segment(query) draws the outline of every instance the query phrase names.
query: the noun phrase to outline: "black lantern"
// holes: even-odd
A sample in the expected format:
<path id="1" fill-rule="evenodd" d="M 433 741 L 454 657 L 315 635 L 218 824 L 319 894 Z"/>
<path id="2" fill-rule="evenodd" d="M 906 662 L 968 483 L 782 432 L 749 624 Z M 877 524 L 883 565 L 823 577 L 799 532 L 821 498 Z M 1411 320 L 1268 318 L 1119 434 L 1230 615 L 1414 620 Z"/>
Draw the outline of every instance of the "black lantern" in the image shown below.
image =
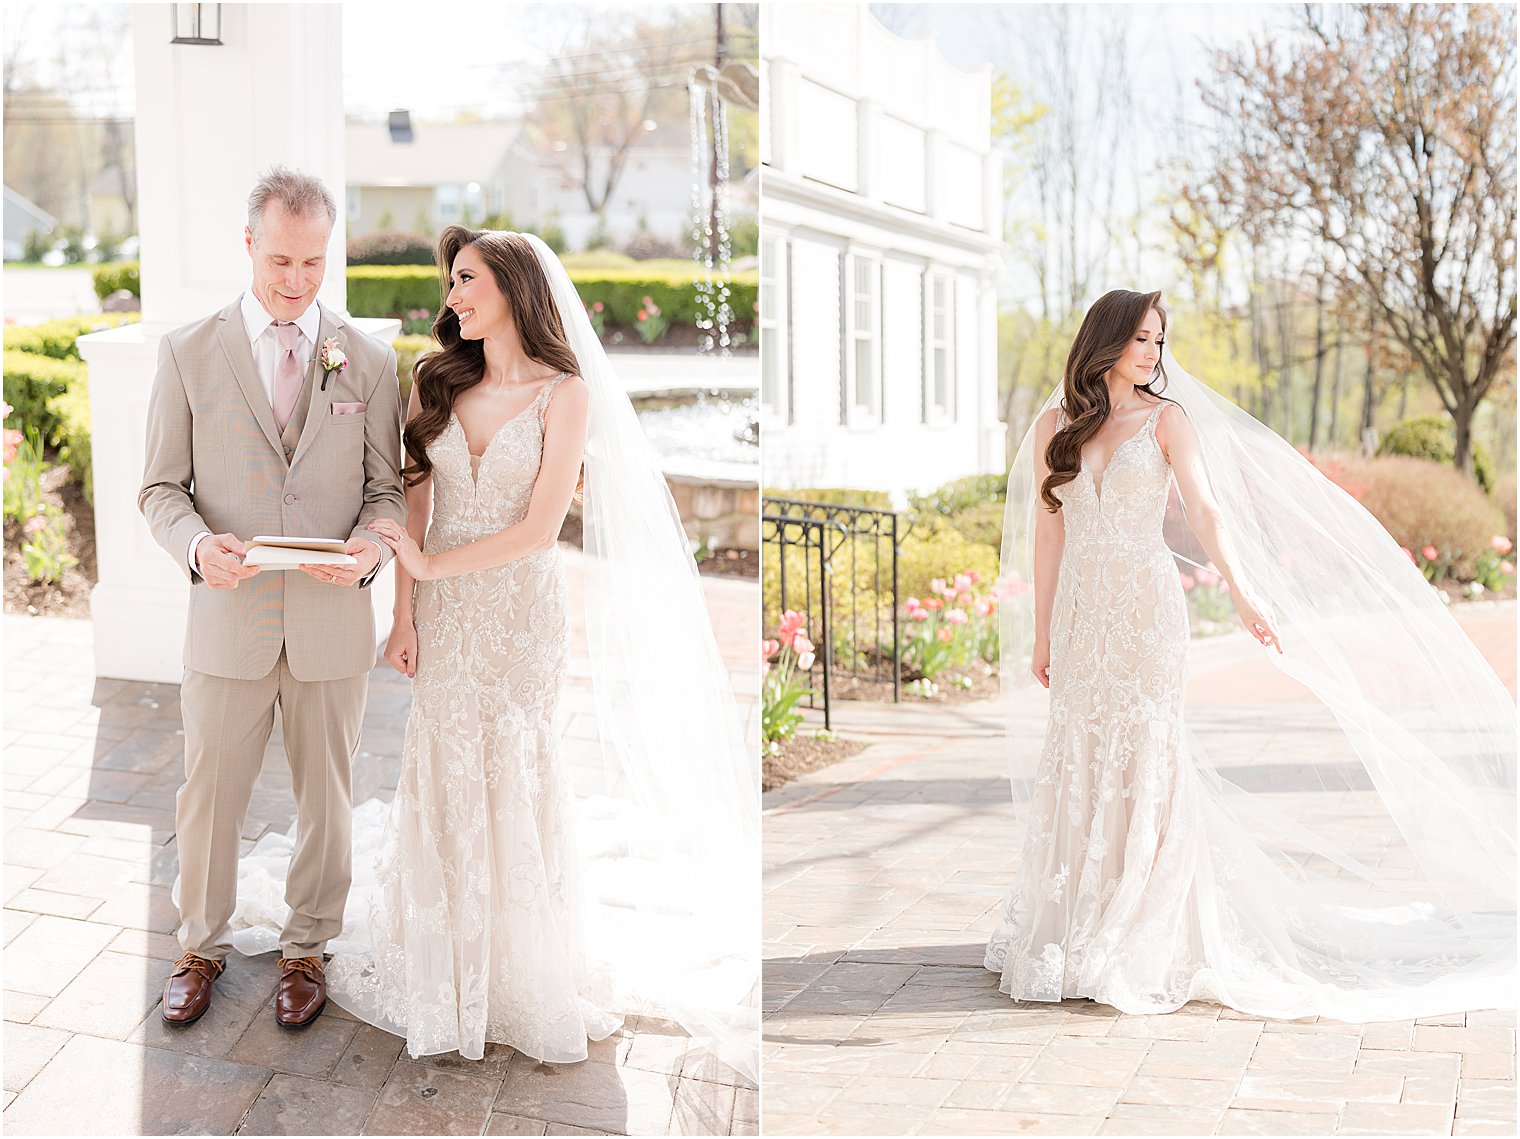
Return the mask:
<path id="1" fill-rule="evenodd" d="M 175 44 L 208 45 L 221 45 L 220 3 L 176 3 L 171 5 L 173 38 L 171 42 Z"/>

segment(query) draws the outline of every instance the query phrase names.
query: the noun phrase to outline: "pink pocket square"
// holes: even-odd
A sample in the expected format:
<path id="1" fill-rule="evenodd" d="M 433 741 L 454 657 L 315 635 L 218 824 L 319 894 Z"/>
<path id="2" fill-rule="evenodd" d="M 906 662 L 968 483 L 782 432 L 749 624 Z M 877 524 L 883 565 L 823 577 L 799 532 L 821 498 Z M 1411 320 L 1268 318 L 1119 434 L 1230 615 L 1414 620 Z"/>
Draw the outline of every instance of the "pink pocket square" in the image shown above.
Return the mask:
<path id="1" fill-rule="evenodd" d="M 335 402 L 330 405 L 332 415 L 350 415 L 364 412 L 368 405 L 363 402 Z"/>

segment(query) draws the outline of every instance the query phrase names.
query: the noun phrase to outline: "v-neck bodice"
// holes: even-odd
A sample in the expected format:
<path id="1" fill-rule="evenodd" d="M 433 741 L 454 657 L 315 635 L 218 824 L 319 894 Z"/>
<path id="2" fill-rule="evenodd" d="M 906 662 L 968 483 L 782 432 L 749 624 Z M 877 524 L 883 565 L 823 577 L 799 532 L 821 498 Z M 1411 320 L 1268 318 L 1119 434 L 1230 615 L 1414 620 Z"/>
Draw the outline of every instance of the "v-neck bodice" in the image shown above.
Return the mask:
<path id="1" fill-rule="evenodd" d="M 429 445 L 428 454 L 432 463 L 433 507 L 425 549 L 429 553 L 466 544 L 520 522 L 525 517 L 542 460 L 545 417 L 551 392 L 567 377 L 562 375 L 545 383 L 530 405 L 501 424 L 487 442 L 481 456 L 472 454 L 461 421 L 452 412 L 443 432 Z"/>
<path id="2" fill-rule="evenodd" d="M 1147 538 L 1160 542 L 1172 471 L 1154 435 L 1165 402 L 1152 409 L 1140 427 L 1116 447 L 1103 470 L 1095 474 L 1085 458 L 1081 459 L 1078 477 L 1055 490 L 1056 497 L 1061 500 L 1066 538 Z M 1058 427 L 1064 420 L 1064 413 L 1058 419 Z"/>

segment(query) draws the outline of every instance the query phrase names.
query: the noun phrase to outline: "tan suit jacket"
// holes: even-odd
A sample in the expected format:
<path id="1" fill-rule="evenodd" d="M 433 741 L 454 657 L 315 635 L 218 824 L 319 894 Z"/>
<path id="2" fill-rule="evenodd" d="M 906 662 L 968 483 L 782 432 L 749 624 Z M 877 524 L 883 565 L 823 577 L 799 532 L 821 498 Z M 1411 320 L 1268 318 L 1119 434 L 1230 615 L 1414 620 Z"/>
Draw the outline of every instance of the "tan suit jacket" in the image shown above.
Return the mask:
<path id="1" fill-rule="evenodd" d="M 256 680 L 272 671 L 284 645 L 291 674 L 300 681 L 331 680 L 369 672 L 375 662 L 375 633 L 370 595 L 364 588 L 323 584 L 298 571 L 265 571 L 230 590 L 211 590 L 185 560 L 190 542 L 200 531 L 228 532 L 245 541 L 258 534 L 321 537 L 367 536 L 364 528 L 373 518 L 388 517 L 405 524 L 405 502 L 401 478 L 401 414 L 395 352 L 322 306 L 319 334 L 307 378 L 311 406 L 289 462 L 267 396 L 257 371 L 237 300 L 218 313 L 175 330 L 163 338 L 149 408 L 145 472 L 138 503 L 156 540 L 193 582 L 184 660 L 191 670 L 232 679 Z M 350 364 L 321 388 L 320 347 L 334 336 Z M 366 403 L 364 412 L 333 416 L 334 403 Z M 380 542 L 382 567 L 394 554 Z"/>

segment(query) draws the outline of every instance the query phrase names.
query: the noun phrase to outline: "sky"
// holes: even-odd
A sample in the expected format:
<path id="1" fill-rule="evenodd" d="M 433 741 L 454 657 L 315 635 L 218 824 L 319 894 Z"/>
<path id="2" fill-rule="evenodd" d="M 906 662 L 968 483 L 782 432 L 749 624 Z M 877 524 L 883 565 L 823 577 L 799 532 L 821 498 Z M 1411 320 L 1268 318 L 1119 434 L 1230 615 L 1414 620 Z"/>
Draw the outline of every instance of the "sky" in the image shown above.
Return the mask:
<path id="1" fill-rule="evenodd" d="M 649 8 L 648 3 L 522 4 L 477 0 L 351 0 L 343 5 L 344 100 L 349 116 L 378 117 L 396 107 L 406 107 L 419 119 L 451 119 L 461 112 L 484 117 L 513 114 L 522 108 L 516 94 L 518 83 L 558 52 L 570 27 L 610 12 Z M 119 32 L 130 27 L 129 5 L 114 3 L 7 2 L 3 4 L 5 59 L 17 58 L 33 78 L 44 83 L 67 82 L 73 89 L 78 107 L 86 114 L 130 117 L 133 112 L 133 72 L 130 37 Z"/>

